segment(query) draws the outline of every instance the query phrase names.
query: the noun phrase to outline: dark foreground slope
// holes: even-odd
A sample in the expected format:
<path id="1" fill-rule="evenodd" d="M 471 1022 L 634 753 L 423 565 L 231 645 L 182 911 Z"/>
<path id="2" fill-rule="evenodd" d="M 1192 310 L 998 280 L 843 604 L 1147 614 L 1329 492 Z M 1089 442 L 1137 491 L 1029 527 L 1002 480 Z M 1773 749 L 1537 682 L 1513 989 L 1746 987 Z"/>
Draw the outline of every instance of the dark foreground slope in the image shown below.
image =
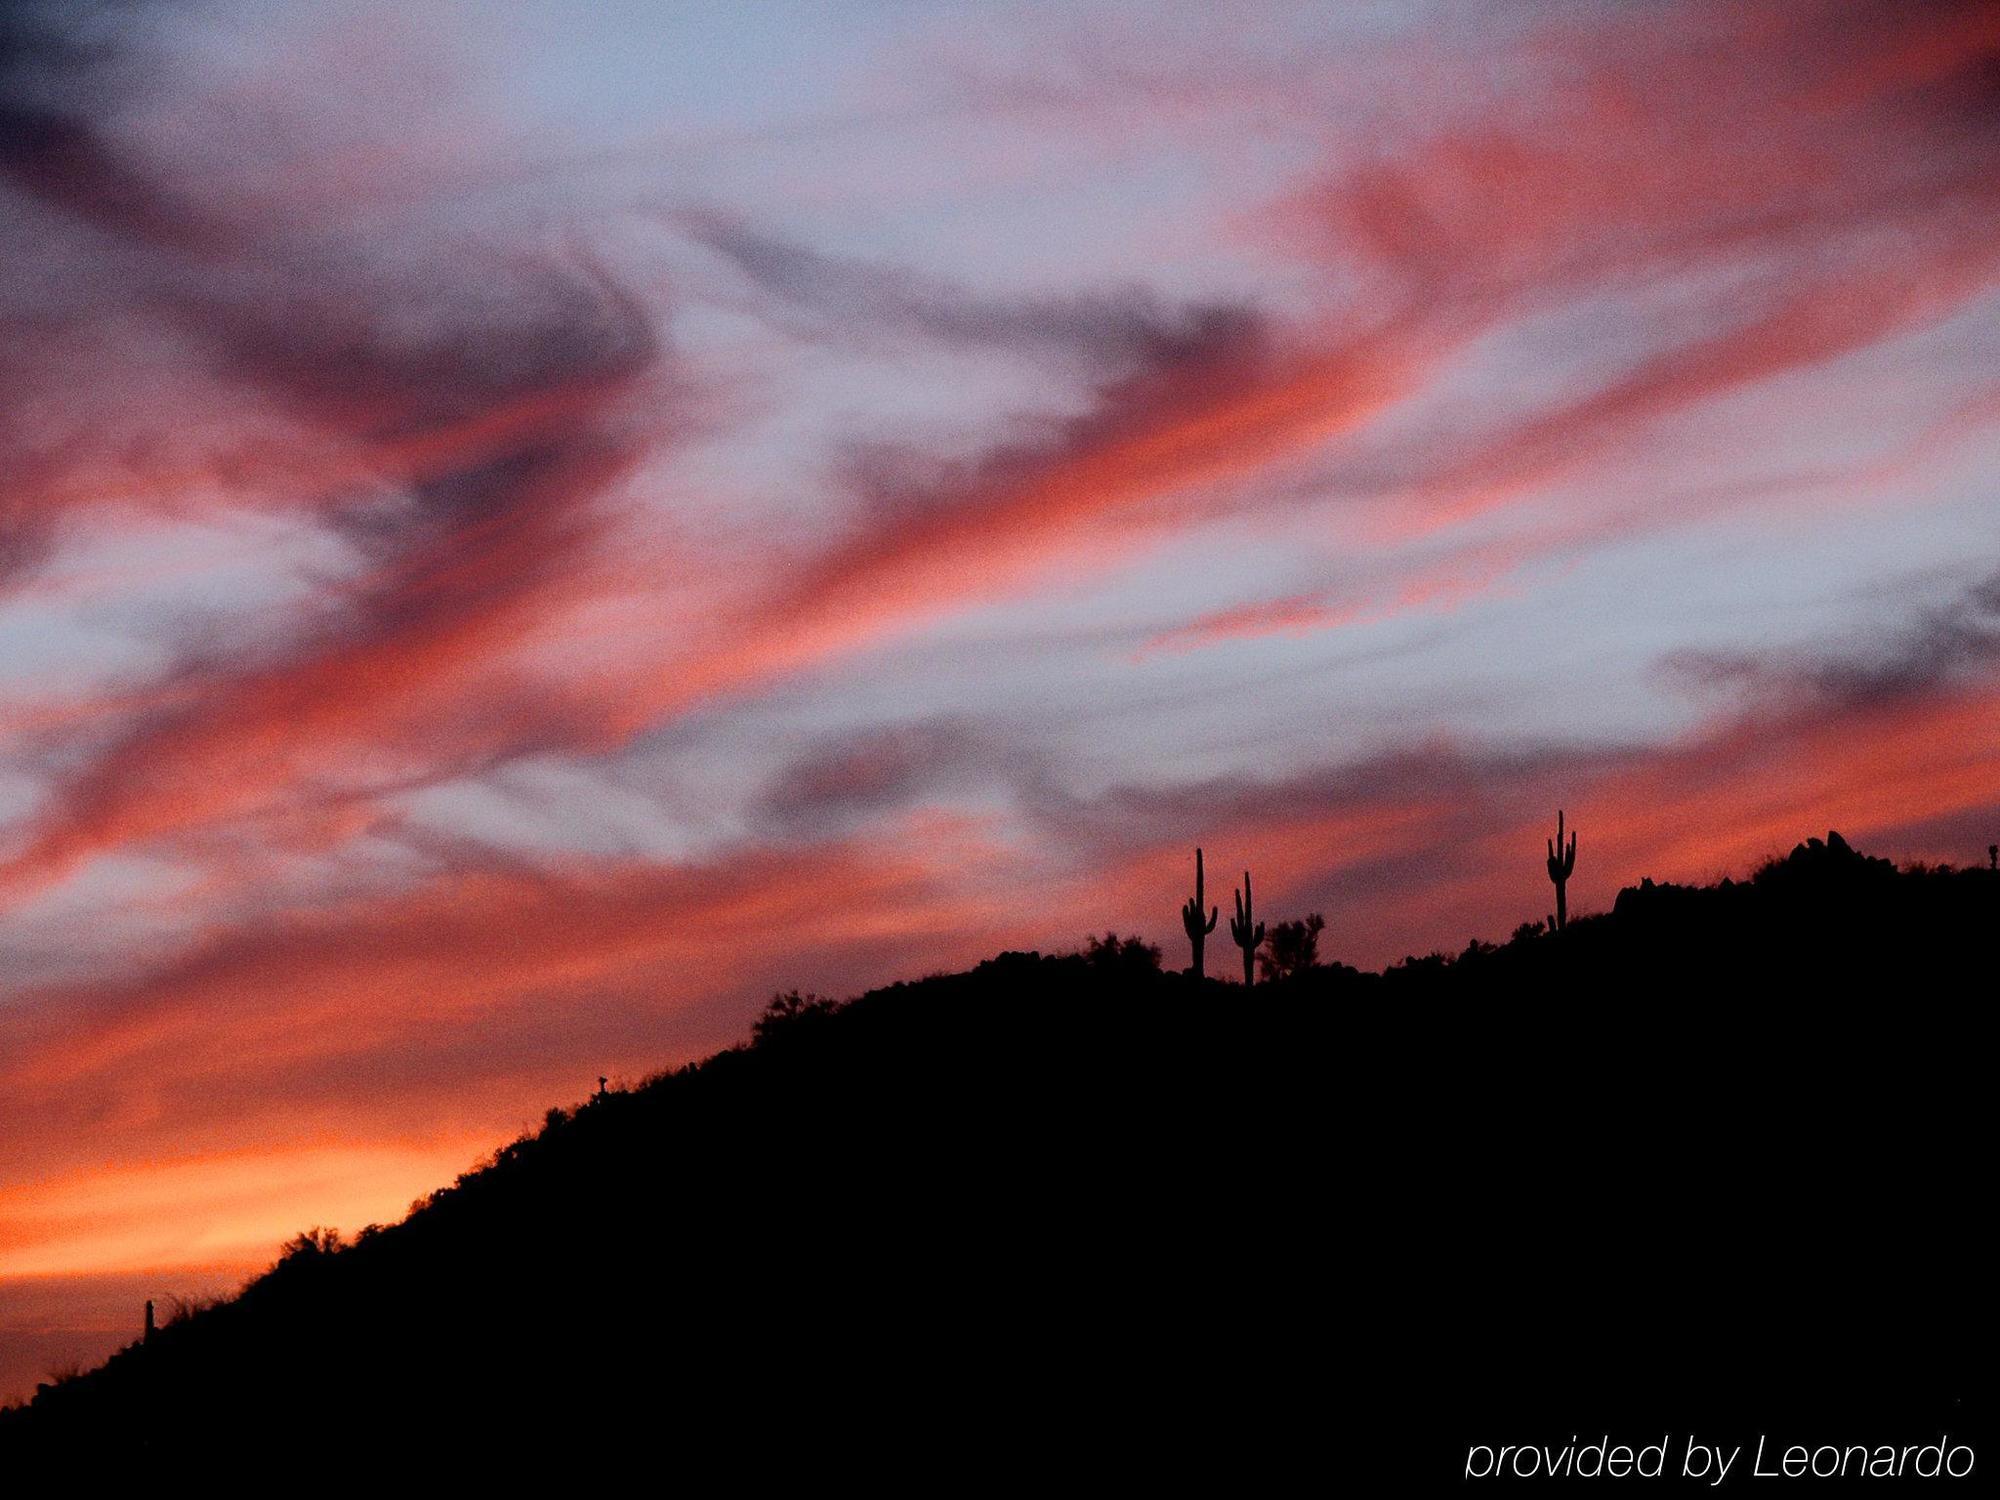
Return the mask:
<path id="1" fill-rule="evenodd" d="M 1823 1443 L 1976 1443 L 1975 1491 L 1991 1477 L 1990 1199 L 1989 1013 L 2000 882 L 1984 873 L 1899 873 L 1840 848 L 1807 848 L 1750 884 L 1625 892 L 1612 915 L 1377 976 L 1330 968 L 1255 991 L 1079 959 L 1014 955 L 774 1025 L 757 1045 L 586 1105 L 353 1248 L 295 1253 L 243 1293 L 0 1418 L 0 1472 L 88 1479 L 132 1465 L 195 1479 L 378 1476 L 389 1462 L 472 1478 L 639 1460 L 669 1479 L 831 1480 L 955 1490 L 973 1482 L 1460 1490 L 1467 1444 L 1672 1439 Z"/>

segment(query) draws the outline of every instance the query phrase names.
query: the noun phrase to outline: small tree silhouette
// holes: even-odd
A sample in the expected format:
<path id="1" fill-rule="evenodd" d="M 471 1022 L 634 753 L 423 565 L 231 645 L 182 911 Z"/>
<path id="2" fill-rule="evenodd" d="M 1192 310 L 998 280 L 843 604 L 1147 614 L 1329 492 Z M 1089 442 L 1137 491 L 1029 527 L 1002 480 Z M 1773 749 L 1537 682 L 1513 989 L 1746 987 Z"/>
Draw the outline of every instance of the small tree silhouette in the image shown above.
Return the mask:
<path id="1" fill-rule="evenodd" d="M 192 1294 L 188 1295 L 168 1295 L 166 1316 L 159 1326 L 171 1327 L 184 1323 L 211 1309 L 222 1305 L 227 1299 L 218 1294 Z"/>
<path id="2" fill-rule="evenodd" d="M 1285 978 L 1318 966 L 1318 938 L 1325 925 L 1323 914 L 1311 913 L 1301 921 L 1282 922 L 1270 930 L 1267 949 L 1257 957 L 1260 970 L 1266 981 Z"/>
<path id="3" fill-rule="evenodd" d="M 1086 939 L 1085 958 L 1093 967 L 1130 973 L 1157 973 L 1161 968 L 1162 950 L 1136 936 L 1122 938 L 1114 932 L 1107 932 L 1102 939 L 1093 936 Z"/>
<path id="4" fill-rule="evenodd" d="M 1246 869 L 1242 890 L 1234 892 L 1235 911 L 1230 928 L 1232 938 L 1243 951 L 1244 982 L 1246 986 L 1254 985 L 1255 976 L 1255 955 L 1265 936 L 1265 926 L 1254 920 L 1250 874 Z"/>
<path id="5" fill-rule="evenodd" d="M 283 1245 L 280 1254 L 281 1263 L 312 1261 L 335 1254 L 343 1248 L 342 1236 L 336 1228 L 314 1226 L 297 1235 Z"/>
<path id="6" fill-rule="evenodd" d="M 1204 956 L 1206 936 L 1215 930 L 1219 913 L 1216 907 L 1210 906 L 1204 923 L 1202 912 L 1204 901 L 1203 851 L 1197 846 L 1195 887 L 1193 897 L 1183 904 L 1182 917 L 1184 929 L 1191 943 L 1192 953 L 1191 973 L 1196 980 L 1204 979 Z"/>
<path id="7" fill-rule="evenodd" d="M 761 1016 L 752 1026 L 753 1043 L 766 1044 L 780 1040 L 804 1027 L 826 1018 L 838 1008 L 837 1002 L 812 992 L 802 993 L 795 989 L 788 992 L 774 994 Z"/>
<path id="8" fill-rule="evenodd" d="M 1551 921 L 1552 930 L 1561 931 L 1567 926 L 1566 886 L 1574 868 L 1576 852 L 1576 836 L 1574 832 L 1569 833 L 1567 847 L 1564 843 L 1564 813 L 1559 808 L 1557 836 L 1547 842 L 1547 872 L 1556 889 L 1556 908 Z"/>

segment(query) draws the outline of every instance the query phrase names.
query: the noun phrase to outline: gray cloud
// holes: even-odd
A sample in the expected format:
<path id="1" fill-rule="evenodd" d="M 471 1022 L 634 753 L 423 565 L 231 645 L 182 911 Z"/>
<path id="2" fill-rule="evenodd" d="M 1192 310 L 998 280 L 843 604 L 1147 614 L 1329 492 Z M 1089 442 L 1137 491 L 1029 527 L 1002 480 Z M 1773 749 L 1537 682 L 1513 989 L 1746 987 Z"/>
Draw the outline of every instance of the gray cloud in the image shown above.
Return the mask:
<path id="1" fill-rule="evenodd" d="M 1671 652 L 1658 663 L 1662 677 L 1700 692 L 1725 691 L 1750 693 L 1766 699 L 1806 699 L 1833 709 L 1872 706 L 1922 696 L 1975 676 L 2000 663 L 2000 571 L 1966 585 L 1943 604 L 1916 612 L 1902 627 L 1874 640 L 1831 645 L 1815 650 L 1722 652 L 1691 649 Z"/>
<path id="2" fill-rule="evenodd" d="M 1969 585 L 1945 605 L 1922 613 L 1904 630 L 1877 649 L 1858 652 L 1848 658 L 1824 662 L 1807 668 L 1804 674 L 1817 690 L 1836 702 L 1870 703 L 1897 699 L 1929 691 L 2000 662 L 2000 571 Z"/>
<path id="3" fill-rule="evenodd" d="M 677 220 L 693 239 L 720 255 L 767 294 L 841 338 L 844 344 L 931 342 L 952 347 L 989 347 L 1030 356 L 1082 364 L 1093 371 L 1170 363 L 1212 344 L 1223 323 L 1246 328 L 1255 320 L 1246 308 L 1215 305 L 1175 308 L 1137 287 L 1065 296 L 998 298 L 914 270 L 820 251 L 715 215 L 689 213 Z"/>
<path id="4" fill-rule="evenodd" d="M 752 819 L 768 833 L 786 837 L 823 836 L 850 830 L 874 817 L 893 814 L 931 798 L 996 790 L 1018 800 L 1049 795 L 1051 770 L 1047 757 L 1009 736 L 969 718 L 955 715 L 910 721 L 820 737 L 773 775 L 753 805 Z"/>

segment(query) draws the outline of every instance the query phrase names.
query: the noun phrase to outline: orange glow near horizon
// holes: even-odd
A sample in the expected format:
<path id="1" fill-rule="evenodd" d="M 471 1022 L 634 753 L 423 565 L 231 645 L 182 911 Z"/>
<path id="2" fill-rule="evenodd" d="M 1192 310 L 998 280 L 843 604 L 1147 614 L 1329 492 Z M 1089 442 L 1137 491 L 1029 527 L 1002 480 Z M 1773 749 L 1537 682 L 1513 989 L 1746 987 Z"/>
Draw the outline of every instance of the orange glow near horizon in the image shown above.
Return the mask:
<path id="1" fill-rule="evenodd" d="M 308 1226 L 319 1225 L 352 1234 L 368 1224 L 399 1222 L 411 1202 L 469 1169 L 498 1142 L 485 1135 L 423 1145 L 328 1143 L 105 1167 L 0 1190 L 0 1280 L 268 1265 L 276 1246 Z"/>

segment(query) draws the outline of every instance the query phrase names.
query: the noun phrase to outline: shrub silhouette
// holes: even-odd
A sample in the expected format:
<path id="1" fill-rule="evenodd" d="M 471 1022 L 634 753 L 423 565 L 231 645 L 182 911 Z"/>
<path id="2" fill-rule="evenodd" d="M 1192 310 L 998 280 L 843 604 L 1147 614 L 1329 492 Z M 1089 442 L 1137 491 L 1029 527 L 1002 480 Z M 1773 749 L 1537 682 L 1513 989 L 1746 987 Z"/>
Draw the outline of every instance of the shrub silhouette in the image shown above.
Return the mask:
<path id="1" fill-rule="evenodd" d="M 1549 924 L 1551 930 L 1559 932 L 1567 927 L 1566 885 L 1574 869 L 1576 852 L 1576 835 L 1572 830 L 1566 847 L 1563 842 L 1564 814 L 1559 808 L 1557 834 L 1553 840 L 1547 840 L 1547 872 L 1556 889 L 1556 907 Z"/>
<path id="2" fill-rule="evenodd" d="M 1256 951 L 1265 939 L 1265 925 L 1254 920 L 1250 872 L 1246 869 L 1242 889 L 1234 893 L 1235 911 L 1230 928 L 1232 939 L 1242 950 L 1245 986 L 1254 985 Z"/>
<path id="3" fill-rule="evenodd" d="M 1183 904 L 1181 915 L 1184 929 L 1190 941 L 1192 952 L 1191 974 L 1197 981 L 1205 977 L 1204 957 L 1206 937 L 1216 929 L 1219 908 L 1208 906 L 1205 922 L 1203 917 L 1204 887 L 1203 852 L 1197 846 L 1195 885 L 1193 896 Z"/>
<path id="4" fill-rule="evenodd" d="M 837 1002 L 812 992 L 803 993 L 795 989 L 774 995 L 752 1027 L 753 1043 L 774 1044 L 797 1036 L 804 1030 L 823 1023 L 838 1007 Z"/>
<path id="5" fill-rule="evenodd" d="M 159 1327 L 168 1328 L 189 1322 L 213 1308 L 221 1305 L 225 1299 L 216 1294 L 200 1294 L 196 1295 L 168 1295 L 167 1300 L 167 1312 Z"/>
<path id="6" fill-rule="evenodd" d="M 295 1236 L 284 1244 L 280 1253 L 280 1262 L 309 1262 L 339 1253 L 343 1248 L 342 1237 L 338 1229 L 314 1226 Z"/>
<path id="7" fill-rule="evenodd" d="M 1161 970 L 1162 954 L 1160 949 L 1135 936 L 1122 938 L 1114 932 L 1107 932 L 1102 939 L 1094 937 L 1087 938 L 1084 956 L 1093 969 L 1129 973 L 1157 973 Z"/>
<path id="8" fill-rule="evenodd" d="M 1267 950 L 1258 956 L 1259 969 L 1266 980 L 1280 980 L 1316 967 L 1319 963 L 1318 940 L 1325 923 L 1322 913 L 1312 913 L 1302 920 L 1281 922 L 1269 932 Z"/>

